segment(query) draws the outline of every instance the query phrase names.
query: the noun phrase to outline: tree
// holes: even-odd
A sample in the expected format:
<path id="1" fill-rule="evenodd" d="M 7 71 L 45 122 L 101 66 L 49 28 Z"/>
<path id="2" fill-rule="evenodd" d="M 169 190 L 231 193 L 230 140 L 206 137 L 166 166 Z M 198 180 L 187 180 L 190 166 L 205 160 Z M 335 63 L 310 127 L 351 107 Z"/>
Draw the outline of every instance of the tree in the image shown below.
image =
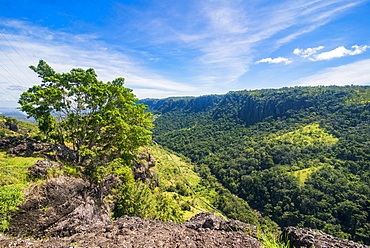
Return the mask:
<path id="1" fill-rule="evenodd" d="M 97 75 L 92 68 L 86 70 L 80 69 L 73 69 L 68 73 L 56 73 L 45 61 L 40 60 L 37 67 L 29 66 L 42 80 L 42 84 L 31 87 L 21 95 L 18 103 L 21 105 L 20 109 L 37 120 L 40 130 L 50 138 L 62 144 L 72 144 L 73 148 L 77 152 L 79 164 L 83 164 L 87 158 L 98 157 L 103 154 L 107 157 L 133 153 L 139 146 L 147 144 L 151 139 L 149 128 L 151 128 L 150 113 L 145 112 L 147 105 L 137 104 L 138 100 L 131 90 L 123 86 L 125 78 L 118 78 L 110 82 L 105 83 L 97 79 Z"/>

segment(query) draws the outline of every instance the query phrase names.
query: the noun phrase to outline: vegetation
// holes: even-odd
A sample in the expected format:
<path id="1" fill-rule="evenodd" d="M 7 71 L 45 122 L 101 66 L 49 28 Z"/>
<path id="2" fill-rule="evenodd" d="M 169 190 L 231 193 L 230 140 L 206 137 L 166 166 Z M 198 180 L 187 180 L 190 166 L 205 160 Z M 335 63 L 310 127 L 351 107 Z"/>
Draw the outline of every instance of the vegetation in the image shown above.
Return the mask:
<path id="1" fill-rule="evenodd" d="M 242 219 L 246 222 L 253 224 L 258 224 L 258 215 L 241 199 L 232 194 L 218 183 L 217 184 L 215 179 L 211 180 L 200 177 L 196 171 L 197 168 L 187 159 L 183 157 L 175 155 L 171 152 L 164 149 L 157 145 L 151 145 L 148 149 L 151 154 L 156 158 L 157 164 L 153 169 L 159 175 L 160 189 L 163 191 L 170 192 L 173 198 L 176 199 L 181 207 L 185 220 L 189 219 L 196 214 L 205 211 L 213 212 L 223 217 L 227 216 L 231 218 L 236 215 L 236 211 L 243 212 Z"/>
<path id="2" fill-rule="evenodd" d="M 147 99 L 138 104 L 130 89 L 123 88 L 123 78 L 106 83 L 97 81 L 94 70 L 73 69 L 70 73 L 58 74 L 41 60 L 38 67 L 30 67 L 44 80 L 42 85 L 33 87 L 21 96 L 21 109 L 38 120 L 39 127 L 49 139 L 72 146 L 80 155 L 77 165 L 65 164 L 64 173 L 82 177 L 79 165 L 87 165 L 90 179 L 98 186 L 109 176 L 117 176 L 123 184 L 115 185 L 111 194 L 103 201 L 114 201 L 114 217 L 125 215 L 180 222 L 201 211 L 212 211 L 231 218 L 258 225 L 263 229 L 276 228 L 275 221 L 282 227 L 291 225 L 319 229 L 336 236 L 370 244 L 370 87 L 351 86 L 343 87 L 298 87 L 273 90 L 239 91 L 220 96 L 186 97 L 157 100 Z M 1 230 L 6 229 L 9 213 L 23 198 L 22 190 L 28 187 L 30 181 L 25 170 L 34 160 L 8 157 L 0 153 L 0 202 Z M 145 148 L 156 159 L 157 165 L 150 169 L 157 175 L 149 185 L 135 179 L 127 155 L 149 142 L 150 114 L 145 113 L 145 104 L 149 105 L 155 125 L 153 132 L 155 141 L 169 149 L 154 144 Z M 0 116 L 0 127 L 8 127 L 10 122 L 21 127 L 17 132 L 0 129 L 0 137 L 23 134 L 36 136 L 37 128 L 31 124 L 26 127 L 23 123 L 11 118 Z M 266 233 L 260 237 L 269 246 L 282 246 L 270 234 Z M 170 149 L 178 153 L 173 154 Z"/>
<path id="3" fill-rule="evenodd" d="M 205 179 L 214 177 L 232 192 L 240 197 L 265 216 L 269 217 L 283 227 L 290 225 L 319 229 L 339 237 L 348 238 L 370 244 L 370 172 L 370 86 L 348 86 L 344 87 L 331 86 L 327 87 L 298 87 L 273 90 L 239 91 L 220 96 L 207 96 L 196 98 L 176 98 L 157 100 L 142 100 L 156 116 L 153 137 L 155 141 L 188 157 L 198 165 L 198 170 Z"/>
<path id="4" fill-rule="evenodd" d="M 79 164 L 83 164 L 88 159 L 106 157 L 116 157 L 123 154 L 129 154 L 137 150 L 139 146 L 148 144 L 150 137 L 148 128 L 152 127 L 149 118 L 150 114 L 145 112 L 145 105 L 136 103 L 137 99 L 130 89 L 124 87 L 124 78 L 118 78 L 110 82 L 105 83 L 97 80 L 97 75 L 93 69 L 73 69 L 68 73 L 56 73 L 45 61 L 40 60 L 38 66 L 29 66 L 42 80 L 42 84 L 32 87 L 22 94 L 19 101 L 20 109 L 37 120 L 39 129 L 50 138 L 61 144 L 72 144 L 73 149 L 77 151 Z"/>
<path id="5" fill-rule="evenodd" d="M 25 187 L 25 185 L 19 184 L 14 184 L 10 185 L 6 185 L 0 186 L 0 230 L 1 232 L 5 231 L 8 227 L 10 216 L 10 212 L 17 209 L 17 205 L 19 205 L 23 200 L 23 195 L 22 191 Z"/>
<path id="6" fill-rule="evenodd" d="M 221 210 L 227 210 L 226 214 L 231 217 L 235 210 L 243 213 L 244 221 L 249 223 L 258 224 L 258 216 L 247 204 L 224 188 L 220 185 L 203 179 L 194 171 L 195 166 L 185 159 L 165 150 L 158 145 L 152 145 L 142 149 L 143 152 L 148 152 L 156 159 L 156 166 L 150 169 L 157 175 L 154 179 L 159 186 L 150 186 L 154 183 L 145 184 L 140 180 L 135 180 L 130 166 L 120 159 L 114 161 L 105 167 L 101 166 L 98 169 L 100 175 L 98 180 L 102 180 L 105 176 L 115 175 L 120 178 L 123 184 L 117 185 L 113 191 L 113 196 L 109 196 L 106 200 L 113 200 L 115 204 L 114 216 L 119 217 L 123 215 L 134 216 L 165 221 L 182 222 L 189 219 L 196 214 L 205 211 L 210 211 L 222 216 Z M 263 221 L 264 225 L 269 224 L 273 226 L 273 223 Z M 220 205 L 224 205 L 224 209 Z"/>
<path id="7" fill-rule="evenodd" d="M 23 200 L 23 190 L 27 188 L 27 187 L 31 181 L 27 173 L 27 167 L 35 163 L 38 158 L 8 157 L 4 152 L 0 152 L 0 231 L 4 231 L 8 226 L 11 211 L 17 209 L 17 205 L 19 205 Z"/>

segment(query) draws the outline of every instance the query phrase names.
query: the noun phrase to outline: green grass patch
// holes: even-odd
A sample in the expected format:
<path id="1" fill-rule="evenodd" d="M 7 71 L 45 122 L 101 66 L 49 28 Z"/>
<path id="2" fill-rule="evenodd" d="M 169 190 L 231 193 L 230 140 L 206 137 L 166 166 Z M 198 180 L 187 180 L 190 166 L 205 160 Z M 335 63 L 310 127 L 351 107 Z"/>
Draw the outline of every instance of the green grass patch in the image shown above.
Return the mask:
<path id="1" fill-rule="evenodd" d="M 4 152 L 0 152 L 0 186 L 12 184 L 24 184 L 28 182 L 27 169 L 30 165 L 35 164 L 37 160 L 42 159 L 42 158 L 17 157 L 13 157 L 9 156 Z"/>
<path id="2" fill-rule="evenodd" d="M 327 132 L 316 123 L 312 123 L 294 131 L 286 133 L 282 135 L 275 137 L 275 140 L 279 141 L 283 143 L 293 144 L 302 147 L 310 146 L 315 145 L 333 145 L 337 143 L 339 139 L 335 137 Z"/>
<path id="3" fill-rule="evenodd" d="M 290 248 L 289 242 L 287 243 L 281 240 L 279 236 L 275 234 L 269 233 L 262 233 L 258 234 L 258 240 L 263 243 L 266 245 L 261 247 L 272 248 Z"/>
<path id="4" fill-rule="evenodd" d="M 42 158 L 36 158 L 14 157 L 9 156 L 4 152 L 0 152 L 0 231 L 2 232 L 6 230 L 8 226 L 10 217 L 10 212 L 17 209 L 17 207 L 23 200 L 24 193 L 23 192 L 29 185 L 31 183 L 28 176 L 27 172 L 28 172 L 27 168 L 31 165 L 35 164 L 37 160 Z"/>
<path id="5" fill-rule="evenodd" d="M 303 186 L 306 181 L 311 174 L 319 169 L 323 167 L 324 166 L 318 166 L 316 167 L 312 167 L 299 170 L 291 172 L 288 172 L 292 175 L 298 178 L 300 186 Z"/>
<path id="6" fill-rule="evenodd" d="M 334 167 L 326 163 L 322 163 L 317 161 L 314 162 L 316 162 L 315 166 L 311 166 L 311 167 L 298 170 L 290 172 L 287 173 L 290 174 L 298 178 L 300 186 L 303 186 L 306 181 L 310 176 L 311 174 L 324 167 L 328 166 Z"/>
<path id="7" fill-rule="evenodd" d="M 0 116 L 0 138 L 1 138 L 9 136 L 14 136 L 25 135 L 31 137 L 32 137 L 36 136 L 39 132 L 38 125 L 35 123 L 31 123 L 18 120 L 14 118 L 1 115 Z M 18 130 L 17 132 L 12 131 L 7 128 L 6 127 L 6 123 L 11 123 L 17 125 L 19 129 Z"/>
<path id="8" fill-rule="evenodd" d="M 26 184 L 13 184 L 9 185 L 6 185 L 0 186 L 0 232 L 4 232 L 8 227 L 9 222 L 10 218 L 10 212 L 17 209 L 17 206 L 22 203 L 24 194 L 22 191 L 26 188 Z"/>

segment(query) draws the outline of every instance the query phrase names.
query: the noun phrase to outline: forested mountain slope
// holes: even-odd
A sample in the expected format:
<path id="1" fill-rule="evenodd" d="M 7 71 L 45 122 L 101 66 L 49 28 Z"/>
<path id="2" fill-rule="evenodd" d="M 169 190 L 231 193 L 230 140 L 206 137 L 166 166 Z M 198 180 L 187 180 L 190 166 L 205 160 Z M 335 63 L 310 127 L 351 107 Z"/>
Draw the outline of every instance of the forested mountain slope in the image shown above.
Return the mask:
<path id="1" fill-rule="evenodd" d="M 213 175 L 229 190 L 247 201 L 250 205 L 282 226 L 294 225 L 319 229 L 337 236 L 370 244 L 370 86 L 329 86 L 327 87 L 301 87 L 248 91 L 231 92 L 225 95 L 212 95 L 200 97 L 157 99 L 147 99 L 142 101 L 154 114 L 154 140 L 163 145 L 190 158 L 198 164 L 200 174 L 206 178 Z"/>

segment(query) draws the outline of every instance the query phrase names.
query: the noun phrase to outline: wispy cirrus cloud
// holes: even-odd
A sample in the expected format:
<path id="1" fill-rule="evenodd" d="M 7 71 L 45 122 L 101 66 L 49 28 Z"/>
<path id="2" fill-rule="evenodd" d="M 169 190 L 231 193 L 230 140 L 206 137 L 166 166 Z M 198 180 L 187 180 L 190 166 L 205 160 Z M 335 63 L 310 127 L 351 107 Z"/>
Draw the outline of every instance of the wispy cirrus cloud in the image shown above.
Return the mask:
<path id="1" fill-rule="evenodd" d="M 50 30 L 44 27 L 33 25 L 27 22 L 15 20 L 2 20 L 2 25 L 13 32 L 12 34 L 0 29 L 1 36 L 6 39 L 0 39 L 0 46 L 3 52 L 0 52 L 1 66 L 5 68 L 7 73 L 2 73 L 2 76 L 7 78 L 6 82 L 7 90 L 14 92 L 18 91 L 21 92 L 25 90 L 29 87 L 40 82 L 36 75 L 27 67 L 30 65 L 37 65 L 38 59 L 43 59 L 53 67 L 57 72 L 65 72 L 77 67 L 86 69 L 89 68 L 95 68 L 100 80 L 106 81 L 110 81 L 118 77 L 122 77 L 126 78 L 126 85 L 131 88 L 136 88 L 140 89 L 137 94 L 141 98 L 157 96 L 162 98 L 169 95 L 193 94 L 197 91 L 197 87 L 168 79 L 148 69 L 136 62 L 134 57 L 113 49 L 107 49 L 105 44 L 97 39 L 97 35 L 75 35 L 67 33 Z M 7 59 L 5 56 L 12 58 L 12 60 Z"/>
<path id="2" fill-rule="evenodd" d="M 238 88 L 248 88 L 249 86 L 240 82 L 250 69 L 251 65 L 257 63 L 288 64 L 293 62 L 289 56 L 275 57 L 270 55 L 284 45 L 326 24 L 367 0 L 313 0 L 301 1 L 287 0 L 267 2 L 263 1 L 225 0 L 190 0 L 188 1 L 139 1 L 141 4 L 124 4 L 125 0 L 112 3 L 111 16 L 100 26 L 95 22 L 84 23 L 83 29 L 63 27 L 59 29 L 51 26 L 45 27 L 28 22 L 16 20 L 0 20 L 10 30 L 19 42 L 15 49 L 25 49 L 30 56 L 31 64 L 36 64 L 39 59 L 44 59 L 58 71 L 69 71 L 72 67 L 95 68 L 101 80 L 107 81 L 119 76 L 127 78 L 126 85 L 134 90 L 140 98 L 147 97 L 163 97 L 172 95 L 195 95 L 211 93 L 221 93 Z M 295 54 L 304 58 L 322 60 L 341 55 L 348 56 L 368 49 L 360 46 L 344 50 L 339 49 L 330 53 L 320 53 L 323 48 L 298 49 Z M 22 75 L 13 74 L 19 79 L 13 85 L 33 84 L 40 82 L 21 60 L 14 63 L 22 65 L 22 69 L 32 81 Z M 0 35 L 0 46 L 9 55 L 16 59 L 17 55 Z M 3 60 L 11 70 L 18 70 L 3 57 L 0 50 L 0 65 Z M 12 36 L 0 27 L 0 32 L 11 40 Z M 10 77 L 3 79 L 0 74 L 0 80 L 7 82 L 13 81 Z"/>
<path id="3" fill-rule="evenodd" d="M 265 58 L 260 60 L 256 62 L 257 64 L 260 63 L 266 63 L 275 64 L 282 63 L 286 64 L 286 65 L 291 63 L 292 61 L 287 58 L 282 57 L 278 57 L 276 58 Z"/>
<path id="4" fill-rule="evenodd" d="M 263 6 L 256 2 L 213 0 L 191 1 L 187 3 L 193 7 L 185 10 L 186 14 L 181 20 L 174 21 L 160 13 L 155 18 L 155 22 L 151 18 L 151 23 L 155 23 L 155 30 L 159 37 L 153 39 L 153 43 L 157 44 L 161 43 L 166 44 L 176 43 L 180 51 L 178 56 L 184 56 L 183 52 L 190 48 L 193 55 L 190 62 L 186 67 L 190 81 L 199 78 L 208 78 L 207 84 L 213 84 L 223 82 L 223 85 L 232 83 L 247 72 L 251 64 L 255 63 L 255 56 L 261 57 L 260 50 L 271 52 L 301 35 L 314 30 L 329 22 L 346 11 L 365 1 L 363 0 L 337 0 L 287 1 L 274 2 Z M 184 9 L 179 9 L 175 6 L 167 6 L 168 12 L 175 16 Z M 270 59 L 263 62 L 272 63 L 290 63 L 291 60 Z M 147 13 L 142 13 L 144 19 Z M 148 33 L 153 34 L 152 28 Z M 152 18 L 154 13 L 149 13 Z M 264 43 L 270 43 L 266 47 Z M 158 51 L 165 53 L 169 51 Z"/>

